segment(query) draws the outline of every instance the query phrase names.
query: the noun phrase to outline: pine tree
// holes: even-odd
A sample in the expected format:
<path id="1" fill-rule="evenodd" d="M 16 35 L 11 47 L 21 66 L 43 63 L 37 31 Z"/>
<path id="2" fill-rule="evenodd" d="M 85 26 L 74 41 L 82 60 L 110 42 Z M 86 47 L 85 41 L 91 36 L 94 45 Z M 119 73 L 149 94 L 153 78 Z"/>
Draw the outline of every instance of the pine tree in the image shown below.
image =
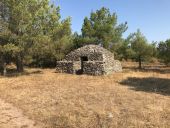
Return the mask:
<path id="1" fill-rule="evenodd" d="M 3 16 L 5 20 L 4 24 L 6 29 L 5 34 L 1 31 L 1 43 L 2 47 L 11 48 L 12 54 L 8 54 L 10 55 L 11 61 L 15 62 L 18 71 L 21 72 L 23 71 L 23 62 L 27 63 L 25 64 L 35 63 L 36 66 L 42 66 L 44 65 L 49 66 L 52 64 L 54 65 L 57 59 L 62 59 L 67 52 L 69 51 L 72 46 L 71 30 L 70 26 L 71 22 L 71 18 L 67 18 L 61 21 L 60 8 L 50 4 L 50 0 L 21 0 L 23 1 L 15 0 L 3 0 L 1 4 L 5 6 L 6 11 Z M 8 51 L 3 51 L 4 56 L 7 56 Z M 9 58 L 4 60 L 9 62 Z"/>
<path id="2" fill-rule="evenodd" d="M 100 44 L 104 47 L 108 49 L 110 49 L 113 45 L 114 44 L 120 42 L 122 38 L 122 34 L 126 31 L 127 27 L 127 23 L 117 25 L 117 17 L 116 13 L 111 14 L 109 10 L 109 9 L 102 7 L 101 9 L 91 13 L 90 18 L 85 17 L 84 22 L 82 28 L 82 36 L 85 38 L 89 37 L 87 38 L 94 40 L 95 38 L 95 42 L 94 43 Z"/>
<path id="3" fill-rule="evenodd" d="M 141 70 L 142 66 L 142 60 L 143 62 L 146 58 L 147 59 L 153 55 L 152 45 L 148 43 L 146 39 L 142 34 L 139 29 L 138 31 L 137 29 L 137 32 L 132 35 L 134 35 L 132 39 L 131 40 L 131 47 L 134 52 L 134 56 L 139 63 L 139 67 Z"/>
<path id="4" fill-rule="evenodd" d="M 168 39 L 164 42 L 162 41 L 158 44 L 159 58 L 163 60 L 166 65 L 169 65 L 170 63 L 170 39 Z"/>

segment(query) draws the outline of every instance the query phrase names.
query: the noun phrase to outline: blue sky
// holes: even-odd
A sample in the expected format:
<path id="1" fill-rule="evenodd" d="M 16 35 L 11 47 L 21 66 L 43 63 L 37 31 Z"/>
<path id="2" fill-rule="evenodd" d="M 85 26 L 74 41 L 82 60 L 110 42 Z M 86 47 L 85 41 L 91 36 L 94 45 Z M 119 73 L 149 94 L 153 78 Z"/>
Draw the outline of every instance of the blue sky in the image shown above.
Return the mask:
<path id="1" fill-rule="evenodd" d="M 118 16 L 118 23 L 128 22 L 128 29 L 124 34 L 123 36 L 126 37 L 130 33 L 134 32 L 139 28 L 149 41 L 158 41 L 165 40 L 169 38 L 170 38 L 170 0 L 53 0 L 55 4 L 56 5 L 60 6 L 61 10 L 61 14 L 62 18 L 64 18 L 70 16 L 72 19 L 72 29 L 74 33 L 76 31 L 80 33 L 84 17 L 86 16 L 90 17 L 90 12 L 99 9 L 104 6 L 105 7 L 110 9 L 110 12 L 115 12 Z"/>

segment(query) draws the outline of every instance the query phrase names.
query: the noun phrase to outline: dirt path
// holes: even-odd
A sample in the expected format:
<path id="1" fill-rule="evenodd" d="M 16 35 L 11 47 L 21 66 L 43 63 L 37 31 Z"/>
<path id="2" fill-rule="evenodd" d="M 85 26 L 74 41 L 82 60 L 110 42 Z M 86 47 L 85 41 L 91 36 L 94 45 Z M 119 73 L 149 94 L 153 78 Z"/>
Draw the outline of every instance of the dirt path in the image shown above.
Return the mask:
<path id="1" fill-rule="evenodd" d="M 38 128 L 35 124 L 35 122 L 29 119 L 27 118 L 29 117 L 24 116 L 21 110 L 18 109 L 11 104 L 4 102 L 1 98 L 0 100 L 0 128 Z"/>

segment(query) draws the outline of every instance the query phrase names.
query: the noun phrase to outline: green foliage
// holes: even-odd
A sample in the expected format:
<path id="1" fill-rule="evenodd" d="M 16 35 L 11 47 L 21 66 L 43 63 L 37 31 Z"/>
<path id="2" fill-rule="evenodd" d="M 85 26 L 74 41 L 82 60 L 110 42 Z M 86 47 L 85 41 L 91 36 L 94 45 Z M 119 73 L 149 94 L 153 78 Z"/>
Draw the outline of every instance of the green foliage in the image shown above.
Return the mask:
<path id="1" fill-rule="evenodd" d="M 125 59 L 127 62 L 128 59 L 132 59 L 135 53 L 132 49 L 131 46 L 131 39 L 133 38 L 134 34 L 130 34 L 129 36 L 120 43 L 119 42 L 119 46 L 117 45 L 115 45 L 119 47 L 117 48 L 116 48 L 112 51 L 116 51 L 117 55 L 117 58 L 123 60 L 121 59 Z"/>
<path id="2" fill-rule="evenodd" d="M 153 46 L 150 44 L 148 44 L 146 39 L 142 34 L 139 29 L 137 32 L 133 34 L 132 38 L 130 39 L 131 45 L 131 47 L 134 52 L 134 58 L 136 58 L 136 59 L 139 63 L 139 68 L 141 68 L 141 62 L 145 60 L 148 60 L 153 54 Z"/>
<path id="3" fill-rule="evenodd" d="M 38 26 L 42 26 L 42 29 L 39 29 L 39 33 L 37 32 L 35 37 L 33 37 L 33 45 L 31 49 L 30 50 L 33 57 L 33 63 L 34 65 L 44 67 L 55 66 L 56 60 L 60 60 L 64 58 L 65 54 L 67 54 L 70 50 L 72 47 L 71 28 L 70 29 L 71 23 L 71 19 L 69 18 L 62 20 L 60 20 L 60 11 L 59 7 L 56 7 L 52 5 L 50 6 L 48 6 L 48 3 L 45 7 L 48 7 L 43 10 L 44 12 L 40 14 L 40 19 L 38 19 L 37 18 L 35 22 L 37 22 L 38 24 Z M 44 15 L 46 16 L 42 16 L 41 16 L 41 15 Z M 40 22 L 42 22 L 43 23 L 39 23 Z M 40 12 L 42 11 L 41 9 Z M 43 20 L 44 22 L 41 21 Z"/>
<path id="4" fill-rule="evenodd" d="M 4 24 L 3 31 L 0 31 L 0 41 L 1 45 L 5 47 L 7 51 L 4 52 L 4 56 L 7 58 L 13 58 L 14 53 L 16 53 L 16 46 L 19 52 L 17 53 L 17 57 L 13 60 L 17 66 L 22 66 L 24 61 L 26 65 L 27 64 L 33 64 L 36 66 L 49 66 L 54 65 L 56 60 L 61 59 L 65 56 L 65 54 L 69 52 L 72 47 L 71 27 L 71 19 L 67 18 L 63 20 L 61 20 L 60 12 L 60 8 L 49 4 L 49 0 L 21 0 L 23 1 L 15 0 L 4 0 L 0 5 L 4 5 L 7 10 L 5 13 L 1 9 L 1 18 L 0 22 Z M 21 72 L 23 67 L 18 67 Z M 6 62 L 10 59 L 5 59 Z"/>
<path id="5" fill-rule="evenodd" d="M 84 37 L 81 35 L 76 34 L 78 33 L 74 33 L 73 38 L 73 48 L 75 48 L 76 49 L 85 45 L 92 44 L 98 44 L 96 42 L 96 38 L 90 37 L 92 38 L 88 37 Z"/>
<path id="6" fill-rule="evenodd" d="M 165 42 L 161 42 L 158 44 L 159 58 L 163 60 L 165 63 L 166 64 L 168 65 L 170 62 L 170 39 L 166 40 Z"/>
<path id="7" fill-rule="evenodd" d="M 82 37 L 84 38 L 88 38 L 89 41 L 90 39 L 93 40 L 88 42 L 90 42 L 94 41 L 93 43 L 101 44 L 104 47 L 108 49 L 110 49 L 114 43 L 120 42 L 122 38 L 122 34 L 127 30 L 127 23 L 123 24 L 117 25 L 117 16 L 115 13 L 111 14 L 109 10 L 109 9 L 103 7 L 101 9 L 91 13 L 90 18 L 85 17 L 84 22 L 82 28 Z M 81 37 L 80 39 L 82 40 Z"/>
<path id="8" fill-rule="evenodd" d="M 6 30 L 1 32 L 2 36 L 2 41 L 1 45 L 5 45 L 3 47 L 5 48 L 4 53 L 4 57 L 3 57 L 5 62 L 12 61 L 8 58 L 14 58 L 14 54 L 19 51 L 21 53 L 17 53 L 17 55 L 15 58 L 14 62 L 16 62 L 17 68 L 17 70 L 22 72 L 23 71 L 23 67 L 22 65 L 25 54 L 27 54 L 27 50 L 29 45 L 28 38 L 29 40 L 29 33 L 28 35 L 29 28 L 32 24 L 32 16 L 33 12 L 32 12 L 28 9 L 32 8 L 30 3 L 34 1 L 32 0 L 25 0 L 21 1 L 15 0 L 3 0 L 2 3 L 6 9 L 7 11 L 4 13 L 2 13 L 1 17 L 3 17 L 3 21 L 5 22 L 5 26 Z M 26 6 L 29 5 L 31 6 Z"/>
<path id="9" fill-rule="evenodd" d="M 156 47 L 156 42 L 149 44 L 146 39 L 139 30 L 135 33 L 131 34 L 125 39 L 122 38 L 122 34 L 127 30 L 127 23 L 118 24 L 117 17 L 116 13 L 110 13 L 109 9 L 103 7 L 95 12 L 91 12 L 90 17 L 85 17 L 82 27 L 82 34 L 80 35 L 75 32 L 72 36 L 71 27 L 71 17 L 61 20 L 60 8 L 50 4 L 50 0 L 1 0 L 0 4 L 0 68 L 1 68 L 4 62 L 8 63 L 13 62 L 16 64 L 18 71 L 23 71 L 23 64 L 36 66 L 43 67 L 50 67 L 55 66 L 56 61 L 63 59 L 65 55 L 75 48 L 78 48 L 87 44 L 98 44 L 106 48 L 115 53 L 116 58 L 123 59 L 134 59 L 139 62 L 139 66 L 141 69 L 141 62 L 149 60 L 150 57 L 157 57 L 159 52 L 159 57 L 166 63 L 170 62 L 169 54 L 170 56 L 170 40 L 163 42 L 159 43 L 158 50 Z"/>
<path id="10" fill-rule="evenodd" d="M 157 57 L 157 53 L 156 42 L 154 42 L 151 44 L 148 43 L 146 39 L 142 34 L 139 29 L 138 31 L 137 29 L 137 32 L 135 33 L 130 34 L 126 39 L 121 42 L 123 43 L 120 43 L 120 45 L 117 49 L 116 51 L 118 55 L 119 60 L 120 59 L 124 59 L 126 60 L 130 59 L 134 59 L 139 62 L 139 68 L 141 68 L 141 65 L 142 61 L 148 61 L 152 58 L 150 57 Z"/>
<path id="11" fill-rule="evenodd" d="M 8 44 L 2 45 L 4 46 L 0 45 L 0 73 L 3 74 L 4 72 L 4 65 L 5 65 L 13 61 L 14 62 L 19 55 L 21 51 L 20 52 L 20 48 L 11 43 L 6 43 Z"/>
<path id="12" fill-rule="evenodd" d="M 13 58 L 17 57 L 17 56 L 21 51 L 21 49 L 13 44 L 11 43 L 9 43 L 3 46 L 3 54 L 6 56 L 4 57 L 8 56 Z"/>

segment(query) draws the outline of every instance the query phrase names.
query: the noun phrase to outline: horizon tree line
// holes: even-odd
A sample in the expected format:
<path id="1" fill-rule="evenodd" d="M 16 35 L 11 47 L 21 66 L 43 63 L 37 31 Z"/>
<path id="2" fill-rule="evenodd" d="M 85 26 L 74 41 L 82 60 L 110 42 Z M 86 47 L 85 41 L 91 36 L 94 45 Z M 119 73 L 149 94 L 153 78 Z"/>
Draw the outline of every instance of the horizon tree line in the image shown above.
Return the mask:
<path id="1" fill-rule="evenodd" d="M 144 35 L 140 32 L 139 28 L 136 32 L 130 34 L 126 39 L 122 37 L 123 33 L 129 28 L 127 22 L 118 24 L 117 17 L 116 13 L 111 13 L 110 10 L 104 7 L 98 10 L 91 12 L 90 17 L 85 17 L 82 25 L 81 34 L 71 32 L 71 18 L 69 17 L 61 19 L 60 11 L 60 7 L 50 4 L 50 0 L 21 0 L 23 1 L 15 0 L 2 0 L 0 3 L 0 72 L 3 73 L 6 69 L 6 65 L 11 63 L 15 64 L 18 72 L 24 72 L 24 65 L 35 67 L 54 67 L 57 60 L 62 60 L 66 54 L 75 49 L 83 46 L 89 44 L 93 44 L 100 45 L 105 48 L 115 53 L 116 58 L 122 60 L 126 60 L 130 59 L 139 62 L 139 68 L 142 68 L 142 62 L 152 60 L 153 57 L 162 61 L 168 65 L 170 62 L 170 38 L 165 41 L 149 43 Z"/>

